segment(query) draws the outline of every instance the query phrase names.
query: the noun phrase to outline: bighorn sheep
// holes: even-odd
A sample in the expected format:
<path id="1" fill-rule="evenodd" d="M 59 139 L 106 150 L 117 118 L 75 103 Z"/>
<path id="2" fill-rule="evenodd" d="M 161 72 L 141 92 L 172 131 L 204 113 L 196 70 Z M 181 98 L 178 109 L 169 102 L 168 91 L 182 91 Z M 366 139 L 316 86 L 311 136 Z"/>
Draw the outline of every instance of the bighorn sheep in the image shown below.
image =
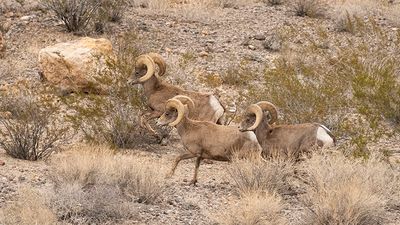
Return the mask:
<path id="1" fill-rule="evenodd" d="M 158 78 L 165 74 L 166 68 L 166 64 L 160 55 L 153 53 L 148 54 L 142 55 L 137 58 L 135 68 L 135 72 L 132 77 L 128 82 L 133 85 L 139 83 L 143 85 L 144 89 L 144 93 L 148 100 L 148 104 L 150 107 L 151 111 L 146 113 L 141 119 L 141 126 L 146 128 L 156 135 L 156 133 L 150 126 L 148 122 L 152 119 L 157 118 L 163 114 L 167 100 L 177 95 L 182 95 L 189 96 L 195 103 L 197 107 L 191 114 L 193 119 L 221 124 L 222 117 L 224 113 L 225 109 L 216 97 L 212 94 L 190 91 L 185 90 L 179 87 L 165 83 Z M 155 64 L 157 64 L 159 68 L 159 74 L 156 76 L 155 69 Z"/>
<path id="2" fill-rule="evenodd" d="M 185 148 L 186 152 L 180 155 L 176 158 L 171 171 L 168 176 L 172 176 L 179 162 L 185 159 L 196 158 L 195 171 L 191 184 L 196 184 L 199 166 L 202 159 L 208 159 L 220 161 L 229 161 L 236 151 L 238 153 L 244 153 L 246 150 L 246 154 L 252 151 L 261 157 L 261 146 L 259 145 L 253 132 L 240 132 L 237 127 L 227 126 L 217 124 L 205 121 L 200 121 L 194 120 L 189 117 L 190 112 L 194 110 L 195 104 L 190 98 L 183 96 L 177 96 L 167 101 L 163 115 L 159 118 L 157 123 L 160 125 L 168 125 L 176 128 Z"/>
<path id="3" fill-rule="evenodd" d="M 290 125 L 275 125 L 278 115 L 277 108 L 271 103 L 266 101 L 262 101 L 251 105 L 247 108 L 244 119 L 241 121 L 240 130 L 244 132 L 253 131 L 263 149 L 263 153 L 268 156 L 270 156 L 272 150 L 283 150 L 287 151 L 286 153 L 298 158 L 300 154 L 305 152 L 314 146 L 325 147 L 334 146 L 336 141 L 329 129 L 322 125 L 317 123 L 309 123 Z"/>

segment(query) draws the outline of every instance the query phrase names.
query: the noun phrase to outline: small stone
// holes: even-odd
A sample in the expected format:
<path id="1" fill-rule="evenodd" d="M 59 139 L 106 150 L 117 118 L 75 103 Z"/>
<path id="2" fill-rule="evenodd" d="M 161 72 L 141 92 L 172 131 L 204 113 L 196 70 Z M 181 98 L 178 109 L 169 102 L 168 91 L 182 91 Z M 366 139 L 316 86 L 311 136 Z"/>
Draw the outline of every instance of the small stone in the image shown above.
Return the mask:
<path id="1" fill-rule="evenodd" d="M 248 48 L 252 50 L 256 50 L 256 47 L 252 45 L 249 45 Z"/>
<path id="2" fill-rule="evenodd" d="M 266 36 L 261 34 L 258 34 L 254 36 L 254 39 L 257 40 L 262 41 L 266 39 Z"/>
<path id="3" fill-rule="evenodd" d="M 27 179 L 23 176 L 19 176 L 18 179 L 19 182 L 25 181 Z"/>
<path id="4" fill-rule="evenodd" d="M 34 15 L 30 15 L 28 16 L 23 16 L 19 19 L 23 21 L 28 21 L 34 18 L 36 16 Z"/>
<path id="5" fill-rule="evenodd" d="M 200 57 L 205 57 L 210 56 L 208 55 L 210 54 L 205 51 L 201 51 L 199 54 Z"/>
<path id="6" fill-rule="evenodd" d="M 0 166 L 4 166 L 5 164 L 5 162 L 4 161 L 0 160 Z"/>

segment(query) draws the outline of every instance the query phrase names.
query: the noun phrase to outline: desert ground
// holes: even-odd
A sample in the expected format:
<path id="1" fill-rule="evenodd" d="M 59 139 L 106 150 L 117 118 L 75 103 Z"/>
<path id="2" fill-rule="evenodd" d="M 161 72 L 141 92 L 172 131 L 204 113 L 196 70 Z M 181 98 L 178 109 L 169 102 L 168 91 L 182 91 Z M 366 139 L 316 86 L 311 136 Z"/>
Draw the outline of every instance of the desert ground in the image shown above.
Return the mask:
<path id="1" fill-rule="evenodd" d="M 136 0 L 119 1 L 1 0 L 0 6 L 0 224 L 317 224 L 363 225 L 372 224 L 400 224 L 400 1 L 344 0 L 284 0 L 280 1 L 258 0 Z M 238 126 L 248 105 L 264 100 L 274 103 L 279 111 L 278 124 L 320 123 L 328 127 L 336 137 L 336 146 L 324 149 L 312 148 L 299 159 L 288 156 L 265 156 L 266 160 L 233 158 L 230 162 L 203 160 L 200 166 L 197 185 L 190 184 L 195 169 L 195 159 L 182 160 L 171 178 L 166 177 L 177 155 L 186 151 L 175 128 L 161 128 L 152 122 L 157 131 L 167 136 L 161 143 L 139 124 L 139 115 L 148 109 L 141 85 L 132 86 L 125 83 L 134 71 L 136 57 L 149 52 L 161 54 L 167 65 L 166 73 L 160 79 L 188 90 L 211 93 L 217 96 L 226 109 L 225 116 L 230 126 Z M 112 57 L 106 61 L 107 69 L 101 71 L 95 83 L 107 91 L 100 93 L 93 87 L 74 86 L 71 90 L 67 86 L 77 80 L 56 84 L 47 76 L 39 56 L 42 49 L 61 43 L 72 42 L 86 37 L 108 40 L 112 46 Z M 71 32 L 51 6 L 60 6 L 61 2 L 90 9 L 96 4 L 86 24 Z"/>

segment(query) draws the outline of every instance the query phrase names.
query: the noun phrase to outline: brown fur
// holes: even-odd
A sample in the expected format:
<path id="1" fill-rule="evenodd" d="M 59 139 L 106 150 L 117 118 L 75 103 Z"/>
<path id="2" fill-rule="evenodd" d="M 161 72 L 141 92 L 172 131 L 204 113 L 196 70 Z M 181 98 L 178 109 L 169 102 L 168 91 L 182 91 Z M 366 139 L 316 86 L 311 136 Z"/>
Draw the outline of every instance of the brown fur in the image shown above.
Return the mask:
<path id="1" fill-rule="evenodd" d="M 195 184 L 197 181 L 198 168 L 202 159 L 208 159 L 220 161 L 229 161 L 235 152 L 248 151 L 259 151 L 261 154 L 261 148 L 256 140 L 251 138 L 249 133 L 240 132 L 238 128 L 229 126 L 220 125 L 205 121 L 199 121 L 188 118 L 188 108 L 185 106 L 185 115 L 181 121 L 175 126 L 180 136 L 186 152 L 178 156 L 175 161 L 169 175 L 172 176 L 179 162 L 184 159 L 197 158 L 194 176 L 191 183 Z M 177 113 L 176 109 L 167 109 L 159 119 L 159 124 L 164 125 L 168 124 L 177 119 Z"/>
<path id="2" fill-rule="evenodd" d="M 317 146 L 321 146 L 321 143 L 318 143 L 317 136 L 317 129 L 322 125 L 315 123 L 309 123 L 290 125 L 281 125 L 269 124 L 269 114 L 264 112 L 262 120 L 258 127 L 253 131 L 256 135 L 257 139 L 261 146 L 263 150 L 263 155 L 270 157 L 272 152 L 277 149 L 283 151 L 283 155 L 291 156 L 297 159 L 302 155 L 300 154 L 306 153 L 313 147 Z M 247 129 L 254 124 L 255 118 L 251 119 L 255 114 L 249 115 L 242 121 L 241 126 L 241 131 L 247 131 Z M 331 133 L 326 132 L 331 136 L 335 143 L 335 139 Z"/>
<path id="3" fill-rule="evenodd" d="M 183 95 L 187 96 L 191 98 L 195 104 L 195 110 L 191 114 L 191 118 L 201 121 L 207 121 L 215 123 L 222 124 L 222 113 L 218 113 L 213 109 L 209 103 L 210 99 L 213 95 L 208 93 L 204 93 L 185 90 L 179 87 L 164 82 L 160 79 L 154 74 L 151 78 L 142 83 L 144 89 L 144 93 L 148 100 L 148 104 L 150 108 L 148 112 L 143 115 L 142 120 L 142 126 L 144 126 L 154 134 L 157 135 L 155 131 L 151 128 L 148 122 L 152 119 L 157 118 L 164 112 L 165 104 L 168 99 L 172 98 L 177 95 Z M 143 65 L 139 65 L 135 70 L 132 80 L 138 80 L 138 78 L 143 76 L 147 72 L 147 68 Z M 222 108 L 222 104 L 220 104 Z"/>

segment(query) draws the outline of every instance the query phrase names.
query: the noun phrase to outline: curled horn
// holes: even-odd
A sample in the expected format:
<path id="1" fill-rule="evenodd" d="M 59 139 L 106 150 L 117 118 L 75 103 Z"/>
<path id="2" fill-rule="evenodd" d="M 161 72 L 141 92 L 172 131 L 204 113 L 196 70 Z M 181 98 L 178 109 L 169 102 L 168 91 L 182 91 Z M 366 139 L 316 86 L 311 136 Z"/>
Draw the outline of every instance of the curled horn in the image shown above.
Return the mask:
<path id="1" fill-rule="evenodd" d="M 166 70 L 166 63 L 164 59 L 163 60 L 162 56 L 156 53 L 148 53 L 147 55 L 151 57 L 154 62 L 158 65 L 159 69 L 158 77 L 159 76 L 163 76 L 165 74 Z"/>
<path id="2" fill-rule="evenodd" d="M 151 76 L 153 76 L 155 72 L 155 64 L 151 57 L 147 55 L 140 55 L 136 60 L 136 66 L 138 67 L 144 65 L 146 66 L 147 70 L 146 74 L 144 76 L 140 77 L 138 81 L 140 82 L 144 82 L 151 78 Z"/>
<path id="3" fill-rule="evenodd" d="M 184 104 L 188 105 L 189 111 L 189 112 L 193 112 L 194 108 L 195 108 L 195 104 L 191 98 L 187 96 L 183 95 L 179 95 L 175 96 L 171 99 L 176 99 L 180 101 L 181 101 L 182 104 Z M 191 104 L 188 104 L 189 103 Z"/>
<path id="4" fill-rule="evenodd" d="M 263 113 L 261 108 L 260 106 L 256 104 L 251 104 L 247 109 L 247 113 L 250 114 L 254 114 L 256 116 L 256 120 L 254 124 L 246 130 L 252 131 L 250 130 L 255 130 L 259 125 L 261 122 L 263 117 Z"/>
<path id="5" fill-rule="evenodd" d="M 263 110 L 264 110 L 268 111 L 271 115 L 271 120 L 270 118 L 269 124 L 272 124 L 276 122 L 278 118 L 278 113 L 277 109 L 274 104 L 271 103 L 267 101 L 261 101 L 256 104 Z"/>
<path id="6" fill-rule="evenodd" d="M 173 126 L 171 127 L 178 125 L 180 123 L 184 116 L 184 106 L 179 100 L 175 99 L 169 99 L 166 104 L 166 108 L 167 110 L 173 108 L 175 108 L 177 110 L 178 114 L 177 119 L 169 124 L 169 126 Z"/>

